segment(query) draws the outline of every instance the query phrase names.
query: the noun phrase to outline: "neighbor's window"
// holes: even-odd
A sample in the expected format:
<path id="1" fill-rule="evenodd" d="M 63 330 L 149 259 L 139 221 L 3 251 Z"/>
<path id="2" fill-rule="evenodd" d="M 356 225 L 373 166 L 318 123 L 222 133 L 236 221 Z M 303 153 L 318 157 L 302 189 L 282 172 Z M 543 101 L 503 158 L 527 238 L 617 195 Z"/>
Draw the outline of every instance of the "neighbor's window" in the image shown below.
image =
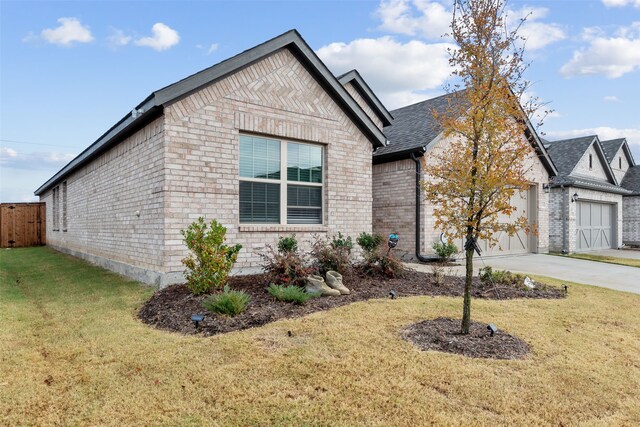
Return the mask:
<path id="1" fill-rule="evenodd" d="M 620 156 L 619 159 L 619 169 L 622 169 L 622 160 Z"/>
<path id="2" fill-rule="evenodd" d="M 53 231 L 59 231 L 59 186 L 57 186 L 53 188 L 52 197 L 53 207 L 52 211 L 53 221 Z"/>
<path id="3" fill-rule="evenodd" d="M 592 169 L 593 165 L 593 158 L 592 154 L 589 154 L 589 169 Z"/>
<path id="4" fill-rule="evenodd" d="M 67 181 L 62 182 L 62 231 L 65 232 L 67 231 Z"/>
<path id="5" fill-rule="evenodd" d="M 269 138 L 240 135 L 240 223 L 302 224 L 322 224 L 323 164 L 323 148 L 317 145 L 289 142 Z"/>

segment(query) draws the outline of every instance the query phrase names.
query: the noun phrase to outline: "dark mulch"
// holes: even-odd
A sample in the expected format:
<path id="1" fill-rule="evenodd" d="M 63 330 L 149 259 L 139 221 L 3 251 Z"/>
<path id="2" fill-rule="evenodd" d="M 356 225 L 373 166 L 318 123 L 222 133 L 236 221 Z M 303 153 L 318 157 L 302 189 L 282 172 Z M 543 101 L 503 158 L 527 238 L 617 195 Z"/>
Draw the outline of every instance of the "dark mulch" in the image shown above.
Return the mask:
<path id="1" fill-rule="evenodd" d="M 202 305 L 203 300 L 209 295 L 193 296 L 184 285 L 174 285 L 158 291 L 141 308 L 138 315 L 142 321 L 158 328 L 188 334 L 199 333 L 211 335 L 260 326 L 284 318 L 299 317 L 311 313 L 345 305 L 358 301 L 379 298 L 388 298 L 390 290 L 396 290 L 398 297 L 425 295 L 438 296 L 462 296 L 464 287 L 464 278 L 447 276 L 444 285 L 435 285 L 430 274 L 406 269 L 399 278 L 388 279 L 356 274 L 344 279 L 345 285 L 351 290 L 351 294 L 333 297 L 323 297 L 312 299 L 302 306 L 275 300 L 267 291 L 267 278 L 263 275 L 237 276 L 230 279 L 229 284 L 232 289 L 245 291 L 250 295 L 251 301 L 246 311 L 240 315 L 232 318 L 206 312 Z M 523 298 L 562 298 L 566 295 L 558 288 L 540 285 L 540 289 L 526 290 L 519 286 L 498 287 L 497 292 L 500 299 Z M 491 286 L 484 288 L 478 278 L 474 278 L 473 295 L 477 298 L 496 299 L 496 289 Z M 192 314 L 206 313 L 205 319 L 197 330 L 190 319 Z"/>
<path id="2" fill-rule="evenodd" d="M 520 339 L 505 332 L 498 330 L 492 338 L 486 324 L 471 322 L 469 335 L 461 335 L 461 320 L 446 318 L 438 318 L 433 320 L 427 320 L 413 324 L 403 330 L 403 337 L 425 351 L 438 351 L 452 353 L 474 358 L 504 359 L 509 360 L 524 358 L 530 351 L 528 344 Z"/>

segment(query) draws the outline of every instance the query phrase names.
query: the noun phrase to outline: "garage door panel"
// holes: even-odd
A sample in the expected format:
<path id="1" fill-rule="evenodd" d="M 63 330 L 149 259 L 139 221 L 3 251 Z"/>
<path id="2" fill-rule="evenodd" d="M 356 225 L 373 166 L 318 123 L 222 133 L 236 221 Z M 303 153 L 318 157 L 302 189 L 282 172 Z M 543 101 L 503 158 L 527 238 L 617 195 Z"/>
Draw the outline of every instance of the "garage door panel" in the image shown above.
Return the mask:
<path id="1" fill-rule="evenodd" d="M 613 244 L 612 238 L 613 222 L 613 217 L 612 213 L 613 205 L 601 203 L 581 201 L 577 202 L 576 217 L 576 249 L 580 251 L 586 251 L 607 248 L 611 248 Z"/>

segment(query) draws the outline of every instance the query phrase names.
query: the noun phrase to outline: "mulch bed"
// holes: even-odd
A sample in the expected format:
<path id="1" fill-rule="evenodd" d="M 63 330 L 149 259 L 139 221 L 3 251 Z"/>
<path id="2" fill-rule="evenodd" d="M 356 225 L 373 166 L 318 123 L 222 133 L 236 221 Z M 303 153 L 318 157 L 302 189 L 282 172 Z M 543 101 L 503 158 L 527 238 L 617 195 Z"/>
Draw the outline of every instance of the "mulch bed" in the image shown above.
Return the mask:
<path id="1" fill-rule="evenodd" d="M 267 291 L 268 279 L 263 275 L 237 276 L 230 278 L 229 284 L 232 289 L 246 291 L 250 296 L 251 300 L 245 312 L 235 317 L 227 317 L 207 312 L 201 304 L 209 295 L 193 296 L 184 285 L 174 285 L 158 291 L 141 308 L 138 315 L 143 322 L 161 329 L 188 334 L 200 333 L 206 335 L 211 335 L 260 326 L 284 318 L 293 318 L 359 301 L 378 298 L 388 298 L 391 290 L 396 291 L 398 297 L 426 295 L 435 296 L 463 296 L 464 278 L 447 276 L 444 285 L 437 285 L 430 274 L 408 269 L 403 272 L 400 278 L 389 279 L 356 274 L 344 278 L 344 283 L 351 291 L 350 295 L 314 298 L 303 305 L 277 301 Z M 498 287 L 497 292 L 500 299 L 525 298 L 565 298 L 564 292 L 555 287 L 539 285 L 537 289 L 527 290 L 520 286 Z M 484 287 L 476 276 L 472 292 L 475 298 L 497 299 L 496 290 L 493 286 Z M 197 330 L 191 320 L 191 315 L 198 313 L 207 315 Z"/>
<path id="2" fill-rule="evenodd" d="M 487 324 L 471 322 L 469 335 L 461 335 L 461 319 L 439 318 L 431 320 L 427 320 L 413 324 L 403 330 L 403 337 L 421 349 L 427 351 L 438 351 L 452 353 L 474 358 L 504 359 L 509 360 L 524 358 L 530 351 L 528 344 L 520 339 L 505 332 L 498 330 L 492 338 L 487 328 Z"/>

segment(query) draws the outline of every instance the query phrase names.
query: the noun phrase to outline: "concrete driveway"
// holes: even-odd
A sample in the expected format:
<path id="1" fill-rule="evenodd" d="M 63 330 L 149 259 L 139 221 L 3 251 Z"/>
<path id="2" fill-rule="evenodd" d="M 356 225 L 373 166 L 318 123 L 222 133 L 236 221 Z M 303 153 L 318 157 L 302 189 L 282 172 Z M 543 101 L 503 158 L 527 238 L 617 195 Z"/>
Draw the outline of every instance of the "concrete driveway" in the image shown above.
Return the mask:
<path id="1" fill-rule="evenodd" d="M 509 270 L 513 272 L 546 276 L 568 281 L 598 286 L 612 289 L 640 294 L 640 268 L 617 265 L 592 261 L 568 258 L 559 256 L 535 254 L 525 254 L 527 255 L 494 257 L 484 259 L 474 258 L 475 271 L 487 264 L 495 269 Z M 419 270 L 430 272 L 430 267 L 426 264 L 410 264 L 410 266 Z M 464 267 L 456 267 L 454 273 L 459 274 L 464 274 Z M 465 260 L 461 260 L 462 265 Z"/>

